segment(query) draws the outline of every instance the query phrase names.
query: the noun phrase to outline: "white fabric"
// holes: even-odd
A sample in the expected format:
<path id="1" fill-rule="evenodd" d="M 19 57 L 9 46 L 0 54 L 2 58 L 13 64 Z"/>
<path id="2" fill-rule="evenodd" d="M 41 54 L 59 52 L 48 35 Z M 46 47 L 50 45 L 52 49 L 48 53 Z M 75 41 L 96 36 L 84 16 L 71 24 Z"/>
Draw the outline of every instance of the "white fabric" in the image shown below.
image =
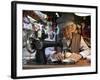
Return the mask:
<path id="1" fill-rule="evenodd" d="M 23 28 L 26 29 L 31 29 L 32 31 L 32 25 L 27 17 L 24 17 L 23 22 Z"/>

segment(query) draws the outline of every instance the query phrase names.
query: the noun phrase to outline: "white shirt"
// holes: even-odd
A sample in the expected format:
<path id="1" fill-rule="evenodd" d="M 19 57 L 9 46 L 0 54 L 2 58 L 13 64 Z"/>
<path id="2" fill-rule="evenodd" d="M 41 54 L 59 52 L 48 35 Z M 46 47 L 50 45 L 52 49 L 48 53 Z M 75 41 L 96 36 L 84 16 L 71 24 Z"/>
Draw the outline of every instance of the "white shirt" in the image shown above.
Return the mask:
<path id="1" fill-rule="evenodd" d="M 90 58 L 91 53 L 90 50 L 90 49 L 85 42 L 83 38 L 84 37 L 81 37 L 80 48 L 82 48 L 84 50 L 79 53 L 84 57 L 82 58 Z"/>

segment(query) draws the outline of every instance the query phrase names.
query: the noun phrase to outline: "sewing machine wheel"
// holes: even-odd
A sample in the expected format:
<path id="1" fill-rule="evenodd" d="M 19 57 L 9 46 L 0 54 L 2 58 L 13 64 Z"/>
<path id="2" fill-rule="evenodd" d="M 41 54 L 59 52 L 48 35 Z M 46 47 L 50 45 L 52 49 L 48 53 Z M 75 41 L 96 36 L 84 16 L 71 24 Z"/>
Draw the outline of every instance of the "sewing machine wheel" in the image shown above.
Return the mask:
<path id="1" fill-rule="evenodd" d="M 26 43 L 26 48 L 29 53 L 34 53 L 36 51 L 35 46 L 34 44 L 33 46 L 33 42 L 31 38 L 29 38 Z"/>

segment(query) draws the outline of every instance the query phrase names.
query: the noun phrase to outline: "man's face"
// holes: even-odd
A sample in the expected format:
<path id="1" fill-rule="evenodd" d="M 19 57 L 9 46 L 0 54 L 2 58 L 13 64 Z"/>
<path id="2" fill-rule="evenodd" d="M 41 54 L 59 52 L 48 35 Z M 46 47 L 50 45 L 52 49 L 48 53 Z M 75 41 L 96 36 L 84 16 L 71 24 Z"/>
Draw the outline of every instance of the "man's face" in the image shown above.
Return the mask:
<path id="1" fill-rule="evenodd" d="M 75 32 L 76 30 L 76 24 L 72 22 L 68 22 L 70 23 L 67 23 L 67 31 L 70 32 Z"/>

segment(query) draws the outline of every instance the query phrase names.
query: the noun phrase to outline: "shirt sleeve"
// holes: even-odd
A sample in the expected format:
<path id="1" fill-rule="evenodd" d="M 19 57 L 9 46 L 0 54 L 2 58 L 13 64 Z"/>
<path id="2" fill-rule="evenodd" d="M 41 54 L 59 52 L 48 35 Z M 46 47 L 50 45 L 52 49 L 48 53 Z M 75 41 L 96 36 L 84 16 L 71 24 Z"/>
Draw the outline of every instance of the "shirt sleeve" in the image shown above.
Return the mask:
<path id="1" fill-rule="evenodd" d="M 83 38 L 84 37 L 81 37 L 80 48 L 81 50 L 80 54 L 81 54 L 83 58 L 87 58 L 90 57 L 91 52 L 90 54 L 90 49 L 85 42 Z"/>

